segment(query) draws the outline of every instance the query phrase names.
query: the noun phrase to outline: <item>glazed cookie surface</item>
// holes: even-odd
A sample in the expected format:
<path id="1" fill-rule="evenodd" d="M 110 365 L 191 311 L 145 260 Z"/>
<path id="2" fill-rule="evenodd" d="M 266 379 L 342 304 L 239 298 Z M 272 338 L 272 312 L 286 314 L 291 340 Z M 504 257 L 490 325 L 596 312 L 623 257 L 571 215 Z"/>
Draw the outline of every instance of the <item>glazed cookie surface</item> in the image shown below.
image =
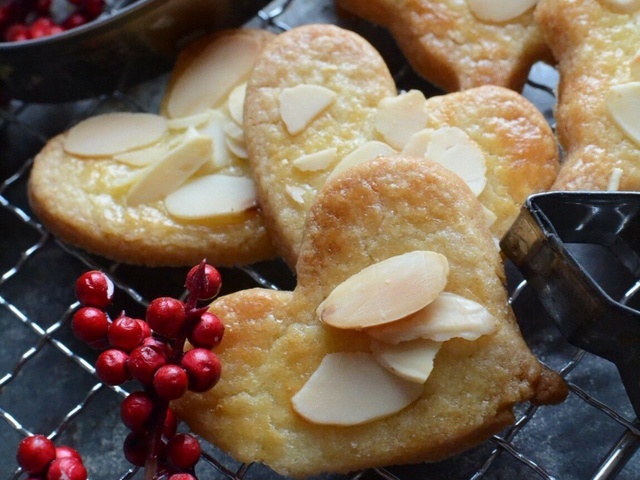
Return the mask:
<path id="1" fill-rule="evenodd" d="M 386 65 L 376 50 L 359 35 L 332 25 L 307 25 L 281 34 L 261 53 L 248 83 L 244 115 L 248 152 L 264 216 L 280 253 L 291 266 L 295 266 L 306 213 L 313 202 L 317 191 L 347 166 L 383 154 L 403 153 L 445 161 L 462 174 L 472 176 L 473 188 L 486 208 L 493 234 L 500 238 L 518 214 L 520 206 L 529 194 L 544 190 L 551 185 L 558 169 L 558 151 L 552 131 L 541 113 L 519 94 L 503 87 L 487 86 L 426 99 L 419 91 L 402 92 L 398 95 Z"/>
<path id="2" fill-rule="evenodd" d="M 560 76 L 556 113 L 558 138 L 566 153 L 563 164 L 553 188 L 561 190 L 640 190 L 640 123 L 637 112 L 640 107 L 640 79 L 638 49 L 640 42 L 640 3 L 610 0 L 542 0 L 538 8 L 537 16 L 555 56 Z"/>
<path id="3" fill-rule="evenodd" d="M 464 0 L 460 1 L 408 0 L 335 0 L 338 6 L 358 16 L 388 28 L 406 58 L 418 74 L 448 92 L 461 90 L 488 84 L 502 86 L 521 91 L 532 65 L 537 61 L 548 59 L 549 53 L 539 28 L 532 18 L 536 0 Z"/>
<path id="4" fill-rule="evenodd" d="M 242 127 L 244 85 L 258 53 L 273 35 L 261 30 L 229 30 L 203 38 L 181 53 L 164 96 L 162 114 L 117 112 L 94 116 L 79 123 L 66 132 L 50 140 L 36 158 L 29 179 L 29 200 L 36 216 L 52 233 L 68 243 L 117 261 L 154 266 L 192 265 L 205 258 L 212 264 L 227 266 L 250 263 L 275 257 L 275 251 L 258 210 L 254 183 L 249 174 Z"/>
<path id="5" fill-rule="evenodd" d="M 482 207 L 460 178 L 434 162 L 395 157 L 358 165 L 323 188 L 309 214 L 298 265 L 298 282 L 294 292 L 251 289 L 217 298 L 210 309 L 226 322 L 225 339 L 216 351 L 225 369 L 221 380 L 213 390 L 202 394 L 189 394 L 177 403 L 178 414 L 193 430 L 242 462 L 263 462 L 281 474 L 303 479 L 326 471 L 344 473 L 376 466 L 440 460 L 479 443 L 513 421 L 512 407 L 519 402 L 555 403 L 563 399 L 567 390 L 560 377 L 541 366 L 523 341 L 503 288 L 504 273 L 500 258 L 486 224 Z M 382 369 L 371 359 L 374 346 L 398 341 L 397 332 L 407 332 L 406 326 L 391 330 L 405 320 L 376 327 L 353 328 L 328 325 L 341 289 L 347 288 L 350 297 L 380 298 L 386 295 L 384 286 L 350 289 L 372 279 L 371 275 L 358 275 L 364 269 L 392 265 L 405 255 L 434 256 L 448 264 L 443 294 L 468 299 L 490 319 L 489 328 L 472 337 L 440 339 L 431 370 L 424 378 L 408 380 Z M 342 387 L 323 387 L 318 402 L 310 404 L 319 370 Z M 359 377 L 337 380 L 351 365 L 374 373 L 379 380 Z M 387 269 L 381 280 L 393 290 L 397 277 L 407 269 Z M 408 298 L 423 294 L 411 276 L 400 281 L 409 280 Z M 337 359 L 353 360 L 337 370 L 319 366 Z M 342 396 L 350 391 L 353 387 L 356 405 L 343 404 Z M 397 391 L 402 400 L 390 399 L 378 397 Z M 406 305 L 394 295 L 393 307 Z M 391 409 L 371 413 L 372 408 Z"/>

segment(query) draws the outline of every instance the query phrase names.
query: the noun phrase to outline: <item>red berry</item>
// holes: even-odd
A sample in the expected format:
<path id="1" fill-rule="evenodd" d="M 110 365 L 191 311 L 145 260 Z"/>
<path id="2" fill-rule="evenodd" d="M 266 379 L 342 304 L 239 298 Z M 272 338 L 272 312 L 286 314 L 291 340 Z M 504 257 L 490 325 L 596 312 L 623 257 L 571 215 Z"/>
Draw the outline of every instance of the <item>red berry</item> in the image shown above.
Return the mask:
<path id="1" fill-rule="evenodd" d="M 152 346 L 158 348 L 164 355 L 168 357 L 171 353 L 171 347 L 164 341 L 152 336 L 150 336 L 143 339 L 140 345 L 147 346 Z"/>
<path id="2" fill-rule="evenodd" d="M 47 33 L 49 36 L 58 34 L 64 32 L 64 28 L 62 26 L 58 25 L 52 25 L 49 29 Z"/>
<path id="3" fill-rule="evenodd" d="M 203 284 L 199 286 L 195 280 L 195 277 L 199 270 L 203 266 L 199 265 L 195 266 L 188 272 L 186 284 L 188 287 L 197 288 L 198 292 L 192 292 L 198 295 L 198 300 L 208 300 L 214 298 L 220 291 L 222 283 L 222 279 L 218 270 L 214 267 L 208 264 L 204 264 Z"/>
<path id="4" fill-rule="evenodd" d="M 157 347 L 149 345 L 141 345 L 133 350 L 130 355 L 128 363 L 129 371 L 132 377 L 139 381 L 144 385 L 151 385 L 153 381 L 154 373 L 161 367 L 166 364 L 167 360 L 166 356 L 163 351 Z"/>
<path id="5" fill-rule="evenodd" d="M 81 340 L 95 348 L 102 348 L 107 346 L 107 333 L 109 325 L 109 321 L 107 316 L 103 310 L 93 307 L 82 307 L 73 314 L 71 326 L 73 333 Z"/>
<path id="6" fill-rule="evenodd" d="M 47 471 L 47 480 L 87 480 L 87 472 L 81 461 L 71 457 L 63 457 L 53 461 Z"/>
<path id="7" fill-rule="evenodd" d="M 65 30 L 69 30 L 80 26 L 85 24 L 89 22 L 89 20 L 86 16 L 79 12 L 74 12 L 68 17 L 63 21 L 62 26 Z"/>
<path id="8" fill-rule="evenodd" d="M 214 386 L 219 380 L 221 375 L 221 363 L 217 356 L 210 350 L 203 348 L 195 348 L 186 352 L 181 361 L 181 365 L 187 373 L 189 380 L 189 390 L 196 392 L 203 392 L 208 390 Z"/>
<path id="9" fill-rule="evenodd" d="M 223 322 L 214 314 L 210 312 L 205 312 L 200 318 L 193 328 L 188 337 L 189 341 L 196 347 L 201 347 L 210 349 L 215 347 L 221 343 L 225 328 Z"/>
<path id="10" fill-rule="evenodd" d="M 89 19 L 94 19 L 98 17 L 104 10 L 105 3 L 104 0 L 84 0 L 84 11 Z"/>
<path id="11" fill-rule="evenodd" d="M 135 466 L 144 466 L 145 464 L 147 449 L 147 435 L 135 432 L 130 432 L 124 440 L 123 450 L 126 460 Z"/>
<path id="12" fill-rule="evenodd" d="M 51 0 L 36 0 L 35 6 L 35 10 L 39 15 L 46 16 L 50 14 L 51 2 L 52 4 Z"/>
<path id="13" fill-rule="evenodd" d="M 82 459 L 79 453 L 74 449 L 70 447 L 66 446 L 56 446 L 56 458 L 64 458 L 69 457 L 74 458 L 82 463 Z"/>
<path id="14" fill-rule="evenodd" d="M 4 27 L 13 22 L 13 12 L 10 4 L 0 5 L 0 26 Z"/>
<path id="15" fill-rule="evenodd" d="M 200 443 L 194 436 L 187 434 L 177 434 L 168 441 L 166 450 L 168 459 L 175 467 L 182 469 L 190 469 L 197 463 L 200 457 L 201 451 Z"/>
<path id="16" fill-rule="evenodd" d="M 127 351 L 131 351 L 139 345 L 143 338 L 143 331 L 141 326 L 137 320 L 122 314 L 109 325 L 108 332 L 108 338 L 111 346 Z"/>
<path id="17" fill-rule="evenodd" d="M 136 319 L 140 326 L 142 331 L 142 338 L 144 339 L 151 336 L 152 335 L 152 331 L 150 326 L 149 326 L 147 322 L 141 319 Z"/>
<path id="18" fill-rule="evenodd" d="M 79 277 L 76 283 L 76 295 L 81 304 L 101 308 L 105 308 L 110 305 L 113 298 L 114 286 L 110 279 L 103 273 L 99 271 L 89 271 Z"/>
<path id="19" fill-rule="evenodd" d="M 153 380 L 153 385 L 158 395 L 165 400 L 174 400 L 181 397 L 187 391 L 189 382 L 187 374 L 183 368 L 177 365 L 169 364 L 159 368 L 155 374 Z"/>
<path id="20" fill-rule="evenodd" d="M 144 392 L 133 392 L 124 399 L 121 405 L 121 417 L 124 425 L 134 432 L 143 433 L 148 430 L 154 407 L 154 403 L 150 396 Z"/>
<path id="21" fill-rule="evenodd" d="M 178 300 L 170 297 L 160 297 L 152 301 L 147 308 L 146 319 L 151 329 L 160 335 L 170 338 L 175 338 L 184 324 L 186 316 L 184 303 Z"/>
<path id="22" fill-rule="evenodd" d="M 172 475 L 167 479 L 170 480 L 197 480 L 197 478 L 190 474 L 186 473 L 178 473 Z"/>
<path id="23" fill-rule="evenodd" d="M 130 377 L 127 364 L 129 356 L 126 352 L 116 349 L 108 349 L 100 354 L 95 365 L 97 376 L 104 382 L 110 385 L 119 385 L 127 381 Z"/>
<path id="24" fill-rule="evenodd" d="M 27 26 L 21 23 L 17 23 L 8 27 L 5 33 L 5 40 L 11 42 L 29 40 L 29 30 Z"/>
<path id="25" fill-rule="evenodd" d="M 18 447 L 16 458 L 19 465 L 25 472 L 36 475 L 44 473 L 47 467 L 56 457 L 56 449 L 54 443 L 49 439 L 42 435 L 32 435 L 22 440 Z"/>
<path id="26" fill-rule="evenodd" d="M 54 22 L 51 18 L 47 17 L 38 17 L 29 27 L 29 35 L 31 39 L 34 39 L 52 35 L 63 31 L 63 29 Z"/>
<path id="27" fill-rule="evenodd" d="M 168 407 L 166 414 L 163 427 L 163 433 L 167 438 L 171 438 L 176 434 L 177 428 L 177 419 L 176 415 L 172 409 Z"/>

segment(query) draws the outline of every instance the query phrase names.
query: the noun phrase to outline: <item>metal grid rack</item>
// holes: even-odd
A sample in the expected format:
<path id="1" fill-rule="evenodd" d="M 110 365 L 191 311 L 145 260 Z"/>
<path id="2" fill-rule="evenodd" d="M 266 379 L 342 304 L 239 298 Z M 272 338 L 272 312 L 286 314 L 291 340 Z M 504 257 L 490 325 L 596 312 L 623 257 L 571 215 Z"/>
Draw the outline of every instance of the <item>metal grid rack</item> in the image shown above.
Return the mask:
<path id="1" fill-rule="evenodd" d="M 76 305 L 73 296 L 75 279 L 86 270 L 95 268 L 107 271 L 116 283 L 117 306 L 133 314 L 142 314 L 149 299 L 164 295 L 180 296 L 187 269 L 150 269 L 109 262 L 69 247 L 54 239 L 31 214 L 26 197 L 26 186 L 32 158 L 50 137 L 89 115 L 108 110 L 155 111 L 166 78 L 161 78 L 127 91 L 71 104 L 48 105 L 13 102 L 0 108 L 0 477 L 14 479 L 22 477 L 15 461 L 15 447 L 29 433 L 41 433 L 80 450 L 92 480 L 141 478 L 142 472 L 130 466 L 120 452 L 126 432 L 119 419 L 119 405 L 127 390 L 103 385 L 95 375 L 93 365 L 96 353 L 78 342 L 70 332 L 69 322 Z M 517 273 L 508 266 L 512 303 L 527 342 L 541 360 L 564 375 L 570 386 L 570 397 L 560 406 L 546 407 L 521 406 L 516 425 L 477 448 L 444 462 L 377 469 L 345 476 L 321 476 L 323 480 L 483 479 L 631 479 L 640 477 L 640 460 L 635 457 L 640 431 L 614 366 L 605 361 L 576 349 L 565 342 Z M 337 17 L 332 1 L 281 0 L 270 3 L 247 25 L 279 31 L 308 21 L 341 23 L 368 38 L 384 55 L 401 89 L 418 88 L 430 94 L 440 93 L 413 74 L 387 33 L 362 21 Z M 291 288 L 296 281 L 280 262 L 270 262 L 245 268 L 223 269 L 224 293 L 248 287 Z M 240 464 L 208 444 L 197 470 L 200 479 L 284 479 L 263 466 Z M 546 65 L 535 65 L 523 93 L 552 121 L 554 99 L 555 71 Z"/>

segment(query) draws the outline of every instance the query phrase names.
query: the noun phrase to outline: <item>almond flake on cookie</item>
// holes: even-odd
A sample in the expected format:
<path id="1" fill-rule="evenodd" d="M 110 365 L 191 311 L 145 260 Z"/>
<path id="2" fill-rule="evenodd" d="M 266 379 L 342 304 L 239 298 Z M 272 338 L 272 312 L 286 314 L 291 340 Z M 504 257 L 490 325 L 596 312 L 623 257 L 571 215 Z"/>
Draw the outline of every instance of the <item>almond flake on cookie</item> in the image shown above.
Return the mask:
<path id="1" fill-rule="evenodd" d="M 280 93 L 280 112 L 283 120 L 289 133 L 294 135 L 305 129 L 313 119 L 328 108 L 334 101 L 336 97 L 336 93 L 325 87 L 318 85 L 301 84 L 294 87 L 286 88 Z"/>
<path id="2" fill-rule="evenodd" d="M 516 18 L 528 11 L 532 10 L 539 0 L 467 0 L 469 7 L 475 16 L 482 21 L 491 22 L 506 22 Z"/>

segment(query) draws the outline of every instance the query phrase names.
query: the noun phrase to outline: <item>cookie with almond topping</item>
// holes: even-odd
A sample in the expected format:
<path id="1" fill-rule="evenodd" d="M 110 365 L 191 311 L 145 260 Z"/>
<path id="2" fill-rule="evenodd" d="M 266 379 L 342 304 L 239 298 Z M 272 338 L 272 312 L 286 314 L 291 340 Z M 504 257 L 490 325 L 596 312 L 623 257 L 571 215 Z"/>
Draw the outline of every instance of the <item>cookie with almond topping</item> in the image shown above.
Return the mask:
<path id="1" fill-rule="evenodd" d="M 258 53 L 274 35 L 262 30 L 239 29 L 215 33 L 199 40 L 180 54 L 164 95 L 160 114 L 116 112 L 90 117 L 49 141 L 35 159 L 29 180 L 29 199 L 35 215 L 55 235 L 64 241 L 116 261 L 153 266 L 174 266 L 191 265 L 205 258 L 212 264 L 226 266 L 251 263 L 275 257 L 275 251 L 257 206 L 256 190 L 247 165 L 242 118 L 245 84 Z"/>
<path id="2" fill-rule="evenodd" d="M 216 349 L 225 371 L 216 388 L 204 393 L 189 393 L 175 404 L 179 416 L 191 429 L 241 462 L 263 462 L 282 475 L 301 479 L 327 472 L 344 473 L 373 467 L 440 460 L 479 444 L 514 421 L 513 405 L 530 400 L 540 404 L 559 403 L 567 394 L 566 386 L 558 375 L 539 364 L 521 337 L 504 288 L 504 270 L 480 203 L 460 177 L 435 162 L 395 156 L 358 164 L 321 188 L 308 216 L 297 268 L 297 285 L 293 292 L 262 289 L 245 290 L 215 299 L 210 309 L 226 321 L 225 341 Z"/>
<path id="3" fill-rule="evenodd" d="M 558 139 L 565 151 L 563 164 L 553 188 L 560 190 L 640 190 L 640 121 L 638 115 L 640 107 L 640 28 L 640 2 L 623 0 L 583 0 L 578 2 L 562 0 L 541 0 L 536 16 L 555 55 L 560 76 L 556 114 Z"/>
<path id="4" fill-rule="evenodd" d="M 494 234 L 499 237 L 506 231 L 519 212 L 521 204 L 529 194 L 547 189 L 554 180 L 558 166 L 558 150 L 552 131 L 541 113 L 521 95 L 503 87 L 487 86 L 426 99 L 420 91 L 398 92 L 384 61 L 374 47 L 356 33 L 331 25 L 306 25 L 282 33 L 267 46 L 258 59 L 247 85 L 244 120 L 249 158 L 265 219 L 280 253 L 291 266 L 295 266 L 306 213 L 322 185 L 353 164 L 382 155 L 400 153 L 431 158 L 446 164 L 465 178 L 483 203 Z"/>
<path id="5" fill-rule="evenodd" d="M 446 92 L 458 91 L 483 85 L 498 85 L 521 92 L 531 67 L 535 62 L 549 60 L 550 55 L 539 28 L 532 17 L 537 0 L 464 0 L 460 1 L 408 0 L 336 0 L 336 4 L 342 9 L 388 29 L 406 58 L 417 73 Z"/>

